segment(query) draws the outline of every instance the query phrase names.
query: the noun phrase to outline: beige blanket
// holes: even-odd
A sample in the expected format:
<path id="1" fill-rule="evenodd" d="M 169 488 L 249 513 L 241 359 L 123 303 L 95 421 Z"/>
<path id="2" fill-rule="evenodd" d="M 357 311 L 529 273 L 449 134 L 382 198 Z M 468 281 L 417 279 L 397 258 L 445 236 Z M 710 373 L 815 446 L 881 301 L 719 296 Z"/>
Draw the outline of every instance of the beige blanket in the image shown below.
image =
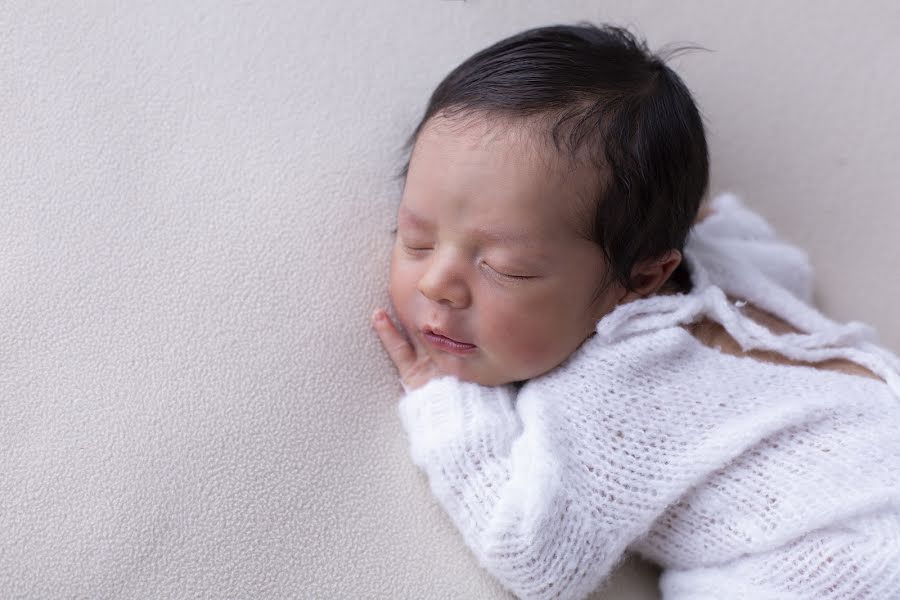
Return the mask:
<path id="1" fill-rule="evenodd" d="M 895 75 L 900 19 L 894 3 L 797 2 L 793 3 L 394 0 L 326 2 L 177 2 L 77 3 L 13 0 L 0 9 L 0 598 L 506 598 L 478 567 L 410 461 L 395 407 L 401 388 L 367 323 L 371 310 L 386 303 L 385 278 L 399 183 L 390 177 L 402 164 L 400 149 L 439 79 L 477 49 L 527 27 L 586 19 L 633 25 L 657 48 L 667 42 L 695 42 L 714 51 L 685 54 L 673 63 L 694 91 L 708 124 L 713 168 L 712 192 L 734 190 L 778 226 L 779 233 L 809 250 L 817 275 L 817 300 L 830 316 L 873 323 L 887 346 L 900 350 L 900 323 L 897 319 L 900 201 L 900 82 Z M 615 577 L 601 598 L 654 598 L 654 570 L 631 564 Z"/>

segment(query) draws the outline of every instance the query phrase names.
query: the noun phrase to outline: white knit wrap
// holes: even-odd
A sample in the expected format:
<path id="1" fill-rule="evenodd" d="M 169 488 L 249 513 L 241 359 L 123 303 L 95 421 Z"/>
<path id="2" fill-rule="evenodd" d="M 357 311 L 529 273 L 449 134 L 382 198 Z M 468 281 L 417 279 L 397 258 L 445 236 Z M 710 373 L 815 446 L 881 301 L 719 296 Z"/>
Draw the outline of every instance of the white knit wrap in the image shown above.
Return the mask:
<path id="1" fill-rule="evenodd" d="M 870 325 L 855 321 L 842 324 L 830 319 L 757 269 L 749 268 L 743 256 L 723 252 L 721 246 L 694 231 L 684 253 L 694 286 L 690 294 L 658 295 L 621 305 L 598 322 L 597 333 L 607 344 L 639 333 L 692 322 L 704 315 L 721 324 L 745 351 L 755 349 L 775 351 L 791 359 L 812 362 L 843 358 L 865 367 L 882 377 L 900 399 L 900 362 L 894 354 L 877 345 L 877 333 Z M 743 315 L 739 310 L 747 301 L 780 316 L 800 330 L 811 332 L 776 334 Z M 747 299 L 731 304 L 721 286 L 713 284 L 709 272 L 710 266 L 740 274 L 740 282 L 727 279 L 725 285 L 732 294 Z M 721 207 L 723 196 L 713 205 Z"/>
<path id="2" fill-rule="evenodd" d="M 663 600 L 711 599 L 900 600 L 900 360 L 878 344 L 871 328 L 862 323 L 837 324 L 811 307 L 812 269 L 804 252 L 777 238 L 769 225 L 730 194 L 713 200 L 713 214 L 693 230 L 684 252 L 694 285 L 690 293 L 646 298 L 622 305 L 599 321 L 595 333 L 558 367 L 523 384 L 486 387 L 445 375 L 405 394 L 398 406 L 414 463 L 424 470 L 433 493 L 483 567 L 521 599 L 582 599 L 601 586 L 628 550 L 663 566 L 660 584 Z M 720 323 L 744 349 L 767 349 L 806 363 L 842 357 L 868 368 L 884 380 L 802 365 L 781 364 L 725 354 L 700 342 L 681 326 L 703 316 Z M 750 302 L 806 333 L 774 334 L 740 312 L 742 302 Z"/>

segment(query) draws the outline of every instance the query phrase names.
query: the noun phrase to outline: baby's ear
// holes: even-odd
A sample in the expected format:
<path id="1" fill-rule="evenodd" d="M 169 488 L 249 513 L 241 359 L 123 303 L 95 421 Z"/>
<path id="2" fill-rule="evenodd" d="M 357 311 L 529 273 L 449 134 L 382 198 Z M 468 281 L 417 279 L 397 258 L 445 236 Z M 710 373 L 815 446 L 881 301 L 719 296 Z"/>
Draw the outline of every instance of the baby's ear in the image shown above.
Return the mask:
<path id="1" fill-rule="evenodd" d="M 672 249 L 658 257 L 644 260 L 637 264 L 632 271 L 632 283 L 634 291 L 627 294 L 620 302 L 626 302 L 636 299 L 646 297 L 655 293 L 668 281 L 671 275 L 681 262 L 682 256 L 678 250 Z"/>

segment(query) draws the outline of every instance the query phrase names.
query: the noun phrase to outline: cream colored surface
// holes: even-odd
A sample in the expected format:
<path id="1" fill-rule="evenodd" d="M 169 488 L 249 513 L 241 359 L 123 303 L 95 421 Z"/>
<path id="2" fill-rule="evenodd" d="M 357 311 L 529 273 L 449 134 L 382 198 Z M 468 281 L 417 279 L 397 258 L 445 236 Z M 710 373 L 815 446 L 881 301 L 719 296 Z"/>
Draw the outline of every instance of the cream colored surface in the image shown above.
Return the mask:
<path id="1" fill-rule="evenodd" d="M 900 10 L 895 2 L 561 2 L 416 0 L 345 2 L 221 3 L 142 2 L 91 4 L 9 1 L 0 8 L 0 494 L 0 596 L 34 598 L 232 597 L 237 598 L 501 598 L 507 596 L 479 569 L 409 460 L 394 406 L 401 389 L 367 322 L 372 309 L 386 303 L 385 278 L 399 184 L 389 177 L 403 163 L 399 149 L 442 75 L 474 51 L 526 27 L 584 19 L 634 25 L 654 46 L 687 40 L 711 49 L 674 60 L 708 119 L 714 191 L 733 190 L 809 253 L 818 273 L 818 300 L 830 316 L 872 322 L 889 348 L 900 350 L 900 326 L 896 318 L 900 165 Z M 629 561 L 597 598 L 655 598 L 653 570 Z"/>

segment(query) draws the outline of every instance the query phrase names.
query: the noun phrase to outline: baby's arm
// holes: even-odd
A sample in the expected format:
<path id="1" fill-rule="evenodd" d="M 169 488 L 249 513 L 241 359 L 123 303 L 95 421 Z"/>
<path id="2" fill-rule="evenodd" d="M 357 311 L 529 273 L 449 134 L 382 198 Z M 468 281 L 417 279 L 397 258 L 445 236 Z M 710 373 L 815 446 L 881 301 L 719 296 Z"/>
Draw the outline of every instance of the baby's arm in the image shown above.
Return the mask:
<path id="1" fill-rule="evenodd" d="M 515 392 L 512 385 L 489 387 L 444 376 L 406 394 L 397 407 L 409 437 L 412 460 L 427 474 L 430 488 L 484 568 L 521 599 L 582 599 L 594 590 L 623 557 L 627 544 L 624 533 L 614 522 L 591 518 L 570 501 L 572 490 L 562 484 L 563 476 L 541 437 L 544 433 L 534 428 L 525 427 L 514 405 Z"/>
<path id="2" fill-rule="evenodd" d="M 552 395 L 564 399 L 566 391 L 553 386 L 535 387 L 536 380 L 529 381 L 517 395 L 513 384 L 484 386 L 444 374 L 418 345 L 402 336 L 382 310 L 373 313 L 373 325 L 387 353 L 396 366 L 406 393 L 397 406 L 409 438 L 412 461 L 426 473 L 431 489 L 483 567 L 510 590 L 523 599 L 583 598 L 596 588 L 624 555 L 628 542 L 646 527 L 626 527 L 618 516 L 607 512 L 606 496 L 574 497 L 585 492 L 571 481 L 573 472 L 557 463 L 561 439 L 549 439 L 548 416 L 538 414 Z M 552 429 L 554 437 L 569 436 L 569 430 L 559 424 Z"/>

